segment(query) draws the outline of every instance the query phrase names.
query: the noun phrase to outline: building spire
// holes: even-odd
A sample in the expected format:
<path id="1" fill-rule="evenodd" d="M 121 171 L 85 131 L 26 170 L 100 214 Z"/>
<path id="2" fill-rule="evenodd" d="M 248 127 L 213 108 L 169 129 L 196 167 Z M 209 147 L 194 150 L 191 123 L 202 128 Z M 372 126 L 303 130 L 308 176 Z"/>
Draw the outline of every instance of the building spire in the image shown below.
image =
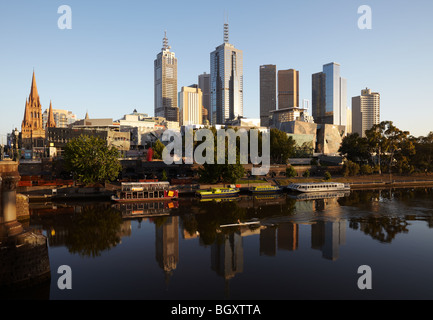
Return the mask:
<path id="1" fill-rule="evenodd" d="M 164 32 L 163 45 L 162 51 L 163 50 L 169 50 L 170 48 L 170 46 L 168 44 L 168 40 L 166 32 L 166 29 Z"/>
<path id="2" fill-rule="evenodd" d="M 53 113 L 51 99 L 50 101 L 50 105 L 48 115 L 47 123 L 46 127 L 49 128 L 55 128 L 56 126 Z"/>
<path id="3" fill-rule="evenodd" d="M 229 30 L 228 17 L 228 13 L 226 17 L 225 16 L 224 31 L 224 43 L 229 43 Z"/>
<path id="4" fill-rule="evenodd" d="M 33 69 L 33 75 L 32 80 L 31 91 L 30 96 L 33 98 L 37 98 L 38 96 L 37 86 L 36 84 L 35 73 Z"/>

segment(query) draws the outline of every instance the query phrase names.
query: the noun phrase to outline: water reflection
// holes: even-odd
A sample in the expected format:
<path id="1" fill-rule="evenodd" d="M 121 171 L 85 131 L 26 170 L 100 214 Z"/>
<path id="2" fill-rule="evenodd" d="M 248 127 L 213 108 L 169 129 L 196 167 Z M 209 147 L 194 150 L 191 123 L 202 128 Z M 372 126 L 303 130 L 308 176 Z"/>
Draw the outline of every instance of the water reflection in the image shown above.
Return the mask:
<path id="1" fill-rule="evenodd" d="M 245 255 L 253 253 L 255 257 L 249 261 L 255 263 L 268 257 L 277 258 L 279 252 L 293 253 L 299 251 L 315 253 L 319 252 L 322 259 L 335 262 L 340 259 L 342 246 L 346 245 L 348 231 L 359 232 L 380 243 L 392 243 L 399 234 L 409 233 L 411 221 L 425 221 L 429 228 L 433 228 L 433 192 L 431 188 L 415 189 L 354 191 L 341 195 L 322 195 L 299 198 L 284 194 L 259 197 L 242 197 L 234 201 L 202 201 L 194 199 L 180 199 L 174 202 L 162 202 L 121 205 L 114 205 L 110 203 L 82 204 L 71 206 L 58 205 L 54 208 L 33 208 L 31 222 L 46 233 L 50 247 L 62 246 L 67 248 L 70 254 L 93 258 L 100 257 L 102 252 L 118 247 L 124 237 L 134 237 L 150 229 L 134 229 L 132 225 L 144 223 L 154 225 L 154 260 L 163 272 L 166 288 L 177 269 L 183 254 L 188 256 L 196 254 L 191 248 L 182 252 L 180 242 L 195 238 L 199 246 L 209 251 L 210 269 L 224 280 L 225 296 L 230 297 L 230 281 L 247 270 Z M 141 248 L 133 248 L 132 252 L 137 252 Z M 244 222 L 254 222 L 254 224 L 244 224 Z"/>

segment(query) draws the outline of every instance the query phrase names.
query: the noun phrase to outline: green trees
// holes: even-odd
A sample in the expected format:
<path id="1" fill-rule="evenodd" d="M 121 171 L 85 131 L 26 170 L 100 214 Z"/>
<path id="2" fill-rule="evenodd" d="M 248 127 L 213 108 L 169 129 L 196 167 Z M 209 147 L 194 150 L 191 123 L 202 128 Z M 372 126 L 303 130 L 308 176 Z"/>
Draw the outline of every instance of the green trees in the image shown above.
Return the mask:
<path id="1" fill-rule="evenodd" d="M 297 175 L 297 171 L 293 168 L 295 167 L 291 166 L 287 168 L 286 169 L 286 177 L 296 177 Z"/>
<path id="2" fill-rule="evenodd" d="M 345 156 L 347 160 L 360 165 L 360 174 L 368 174 L 373 172 L 381 174 L 382 172 L 408 174 L 415 172 L 433 172 L 433 131 L 426 137 L 421 137 L 417 138 L 410 136 L 409 132 L 401 130 L 394 125 L 392 121 L 384 121 L 365 131 L 365 138 L 361 137 L 356 133 L 350 134 L 344 138 L 339 150 L 340 154 Z M 343 168 L 343 174 L 350 174 L 348 168 Z M 353 164 L 348 165 L 353 167 Z"/>
<path id="3" fill-rule="evenodd" d="M 286 133 L 280 130 L 274 128 L 270 130 L 270 151 L 271 163 L 286 164 L 289 158 L 293 156 L 295 149 L 295 142 L 292 137 L 288 137 Z"/>
<path id="4" fill-rule="evenodd" d="M 72 139 L 66 146 L 64 149 L 64 159 L 66 168 L 74 174 L 74 178 L 77 182 L 85 184 L 106 183 L 104 182 L 114 180 L 118 175 L 121 170 L 121 165 L 118 159 L 119 153 L 115 147 L 108 147 L 106 141 L 100 138 L 92 136 L 82 135 L 80 137 Z"/>
<path id="5" fill-rule="evenodd" d="M 162 153 L 165 147 L 165 145 L 159 140 L 157 140 L 153 146 L 152 148 L 153 150 L 153 158 L 159 160 L 163 159 L 162 158 Z"/>

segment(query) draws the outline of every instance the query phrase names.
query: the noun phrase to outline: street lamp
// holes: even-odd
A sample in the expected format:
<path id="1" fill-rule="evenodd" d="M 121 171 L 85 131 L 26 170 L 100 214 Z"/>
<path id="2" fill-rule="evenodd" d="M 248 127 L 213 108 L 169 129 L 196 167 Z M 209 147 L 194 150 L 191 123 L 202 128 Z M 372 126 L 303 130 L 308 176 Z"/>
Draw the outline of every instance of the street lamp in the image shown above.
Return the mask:
<path id="1" fill-rule="evenodd" d="M 19 132 L 16 127 L 14 131 L 13 134 L 14 132 L 15 142 L 15 146 L 14 157 L 14 161 L 18 160 L 17 159 L 18 153 L 18 140 Z"/>

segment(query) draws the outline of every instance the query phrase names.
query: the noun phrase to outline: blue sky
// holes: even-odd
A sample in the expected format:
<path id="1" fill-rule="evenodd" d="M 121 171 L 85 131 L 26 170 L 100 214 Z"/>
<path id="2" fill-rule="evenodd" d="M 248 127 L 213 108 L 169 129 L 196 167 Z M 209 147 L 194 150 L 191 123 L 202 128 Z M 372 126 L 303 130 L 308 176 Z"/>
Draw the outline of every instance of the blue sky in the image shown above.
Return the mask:
<path id="1" fill-rule="evenodd" d="M 91 118 L 119 118 L 135 109 L 154 115 L 153 62 L 162 45 L 162 39 L 166 29 L 169 42 L 178 59 L 178 91 L 184 86 L 196 83 L 199 74 L 210 71 L 210 52 L 223 42 L 223 22 L 227 11 L 230 28 L 230 42 L 244 52 L 244 116 L 254 118 L 259 118 L 259 65 L 276 64 L 278 69 L 296 68 L 300 73 L 300 99 L 311 99 L 311 75 L 322 70 L 323 63 L 336 62 L 341 63 L 341 75 L 348 80 L 348 103 L 351 107 L 351 97 L 359 95 L 362 88 L 368 87 L 381 94 L 381 120 L 390 120 L 401 129 L 409 131 L 415 136 L 426 135 L 433 130 L 433 104 L 431 94 L 433 87 L 433 0 L 402 1 L 398 0 L 271 0 L 263 1 L 249 0 L 211 1 L 207 0 L 123 1 L 106 0 L 102 1 L 65 0 L 59 1 L 1 0 L 0 6 L 0 135 L 21 127 L 26 99 L 30 93 L 31 77 L 34 68 L 43 110 L 48 107 L 51 99 L 54 108 L 71 110 L 81 119 L 88 110 Z M 69 5 L 72 10 L 72 30 L 60 30 L 56 24 L 60 16 L 57 12 L 60 5 Z M 358 8 L 362 5 L 369 5 L 372 10 L 372 30 L 358 29 Z"/>

